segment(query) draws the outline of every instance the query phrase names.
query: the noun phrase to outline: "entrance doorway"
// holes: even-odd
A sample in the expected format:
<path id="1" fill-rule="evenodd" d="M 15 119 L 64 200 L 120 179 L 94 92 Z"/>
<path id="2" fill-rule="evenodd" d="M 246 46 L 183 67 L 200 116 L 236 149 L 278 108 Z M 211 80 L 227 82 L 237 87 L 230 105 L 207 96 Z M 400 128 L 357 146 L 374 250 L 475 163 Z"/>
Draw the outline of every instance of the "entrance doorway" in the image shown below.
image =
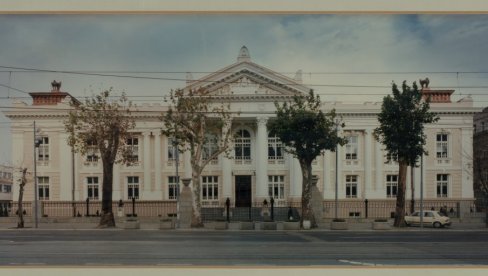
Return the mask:
<path id="1" fill-rule="evenodd" d="M 235 178 L 235 207 L 251 207 L 252 198 L 251 187 L 252 182 L 251 177 L 250 175 L 236 175 Z"/>

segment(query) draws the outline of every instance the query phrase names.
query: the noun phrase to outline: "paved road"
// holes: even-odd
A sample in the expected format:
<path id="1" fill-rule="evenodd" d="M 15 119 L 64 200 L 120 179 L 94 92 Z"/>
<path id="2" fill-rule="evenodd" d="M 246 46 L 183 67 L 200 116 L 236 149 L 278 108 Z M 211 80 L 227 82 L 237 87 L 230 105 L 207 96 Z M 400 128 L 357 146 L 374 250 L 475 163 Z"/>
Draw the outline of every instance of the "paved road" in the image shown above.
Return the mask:
<path id="1" fill-rule="evenodd" d="M 261 231 L 190 231 L 116 230 L 33 230 L 29 231 L 9 230 L 0 230 L 0 265 L 74 265 L 78 266 L 117 265 L 167 265 L 254 266 L 269 265 L 288 266 L 337 265 L 360 266 L 402 265 L 488 265 L 488 231 L 454 231 L 402 232 L 366 232 L 296 231 L 292 232 L 278 231 L 269 232 Z"/>

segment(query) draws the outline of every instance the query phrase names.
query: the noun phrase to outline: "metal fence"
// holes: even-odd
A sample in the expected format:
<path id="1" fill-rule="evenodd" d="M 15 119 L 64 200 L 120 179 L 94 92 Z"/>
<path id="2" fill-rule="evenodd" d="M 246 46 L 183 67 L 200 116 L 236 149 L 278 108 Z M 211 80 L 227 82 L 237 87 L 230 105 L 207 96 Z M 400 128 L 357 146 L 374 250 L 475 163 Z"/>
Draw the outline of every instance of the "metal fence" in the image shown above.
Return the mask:
<path id="1" fill-rule="evenodd" d="M 249 207 L 235 207 L 232 201 L 229 205 L 229 220 L 234 221 L 261 221 L 271 217 L 271 210 L 274 220 L 288 220 L 290 209 L 294 218 L 299 218 L 301 214 L 301 202 L 275 202 L 272 209 L 269 199 L 266 204 L 262 202 L 255 202 Z M 338 218 L 391 218 L 395 211 L 396 199 L 380 200 L 372 200 L 352 199 L 350 200 L 339 200 L 337 206 Z M 101 201 L 38 201 L 39 216 L 48 217 L 98 216 L 101 212 Z M 125 216 L 134 212 L 138 217 L 166 217 L 175 216 L 177 212 L 177 201 L 142 201 L 136 200 L 133 205 L 133 201 L 123 201 L 121 208 L 116 200 L 112 204 L 113 214 Z M 437 200 L 424 200 L 423 205 L 424 211 L 433 209 L 439 211 L 441 207 L 445 207 L 450 217 L 478 217 L 481 211 L 485 207 L 471 200 L 458 200 L 441 199 Z M 215 205 L 202 207 L 202 218 L 204 222 L 218 220 L 227 219 L 227 210 L 225 202 Z M 335 217 L 336 204 L 334 200 L 325 200 L 322 205 L 323 209 L 322 219 L 330 219 Z M 23 208 L 25 216 L 33 216 L 34 202 L 23 202 Z M 8 211 L 8 216 L 15 216 L 18 209 L 18 202 L 12 202 Z M 405 211 L 410 214 L 411 201 L 407 199 Z M 414 210 L 420 210 L 420 202 L 416 199 Z"/>

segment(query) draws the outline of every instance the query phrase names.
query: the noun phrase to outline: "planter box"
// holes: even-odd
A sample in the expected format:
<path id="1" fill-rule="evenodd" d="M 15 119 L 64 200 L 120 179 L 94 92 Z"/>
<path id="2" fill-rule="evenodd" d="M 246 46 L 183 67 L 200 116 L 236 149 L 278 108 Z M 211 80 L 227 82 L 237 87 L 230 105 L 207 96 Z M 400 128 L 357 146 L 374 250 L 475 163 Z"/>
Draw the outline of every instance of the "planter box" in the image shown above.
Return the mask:
<path id="1" fill-rule="evenodd" d="M 331 224 L 331 230 L 347 230 L 348 228 L 348 223 L 346 222 L 342 222 L 332 221 Z"/>
<path id="2" fill-rule="evenodd" d="M 125 220 L 123 224 L 123 229 L 138 229 L 140 228 L 140 224 L 138 220 Z"/>
<path id="3" fill-rule="evenodd" d="M 277 223 L 275 222 L 262 222 L 261 224 L 262 230 L 277 230 Z"/>
<path id="4" fill-rule="evenodd" d="M 228 226 L 227 224 L 229 230 L 241 230 L 241 223 L 239 222 L 230 222 L 229 224 L 228 222 Z"/>
<path id="5" fill-rule="evenodd" d="M 292 221 L 290 222 L 283 222 L 284 230 L 300 230 L 300 222 L 298 221 L 294 222 Z"/>
<path id="6" fill-rule="evenodd" d="M 252 222 L 240 222 L 240 230 L 253 230 L 254 228 L 254 223 Z"/>
<path id="7" fill-rule="evenodd" d="M 217 230 L 226 230 L 228 226 L 226 221 L 217 221 L 215 222 L 214 223 L 214 229 Z"/>
<path id="8" fill-rule="evenodd" d="M 160 220 L 159 229 L 163 230 L 166 229 L 175 229 L 175 220 L 171 219 L 163 219 L 165 220 Z"/>
<path id="9" fill-rule="evenodd" d="M 391 228 L 388 222 L 372 222 L 372 226 L 373 230 L 387 230 L 391 229 Z"/>

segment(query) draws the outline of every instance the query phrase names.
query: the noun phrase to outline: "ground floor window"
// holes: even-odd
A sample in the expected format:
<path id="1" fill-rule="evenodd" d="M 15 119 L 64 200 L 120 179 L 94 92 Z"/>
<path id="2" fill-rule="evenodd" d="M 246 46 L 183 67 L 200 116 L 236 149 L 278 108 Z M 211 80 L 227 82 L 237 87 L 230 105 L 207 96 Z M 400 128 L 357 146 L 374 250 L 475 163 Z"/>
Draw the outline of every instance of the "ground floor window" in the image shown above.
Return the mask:
<path id="1" fill-rule="evenodd" d="M 179 195 L 179 191 L 178 178 L 177 176 L 169 176 L 168 179 L 168 199 L 173 200 L 177 199 Z"/>
<path id="2" fill-rule="evenodd" d="M 38 177 L 38 199 L 41 200 L 49 200 L 49 177 Z"/>
<path id="3" fill-rule="evenodd" d="M 201 186 L 202 200 L 205 201 L 213 201 L 218 200 L 218 176 L 202 176 L 202 182 Z"/>
<path id="4" fill-rule="evenodd" d="M 276 199 L 284 199 L 284 176 L 282 175 L 269 175 L 268 178 L 268 196 L 273 198 Z"/>
<path id="5" fill-rule="evenodd" d="M 447 174 L 437 174 L 437 197 L 448 197 L 448 187 L 449 175 Z"/>
<path id="6" fill-rule="evenodd" d="M 87 194 L 89 199 L 92 200 L 98 200 L 99 198 L 99 182 L 98 177 L 87 177 Z"/>
<path id="7" fill-rule="evenodd" d="M 357 175 L 347 175 L 346 178 L 346 198 L 357 198 Z"/>
<path id="8" fill-rule="evenodd" d="M 137 176 L 130 176 L 127 178 L 128 184 L 128 199 L 132 199 L 133 198 L 138 199 L 139 197 L 139 177 Z"/>
<path id="9" fill-rule="evenodd" d="M 398 175 L 387 175 L 386 178 L 386 194 L 388 198 L 393 198 L 397 196 L 398 184 Z"/>

